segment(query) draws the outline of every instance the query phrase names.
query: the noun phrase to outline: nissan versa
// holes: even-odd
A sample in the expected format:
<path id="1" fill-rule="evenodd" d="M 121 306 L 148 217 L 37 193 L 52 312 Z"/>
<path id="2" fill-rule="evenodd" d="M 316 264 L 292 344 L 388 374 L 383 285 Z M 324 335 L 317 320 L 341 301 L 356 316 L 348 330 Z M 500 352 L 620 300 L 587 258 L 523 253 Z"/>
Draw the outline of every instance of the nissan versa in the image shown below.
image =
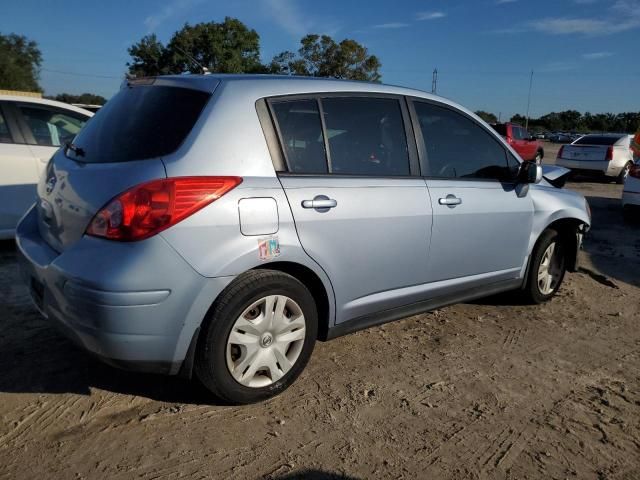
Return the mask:
<path id="1" fill-rule="evenodd" d="M 229 403 L 248 403 L 274 396 L 289 386 L 303 370 L 318 339 L 324 340 L 438 307 L 512 289 L 533 303 L 548 301 L 557 291 L 567 270 L 575 270 L 582 237 L 591 223 L 589 208 L 583 196 L 561 188 L 568 170 L 523 161 L 502 138 L 474 114 L 444 99 L 414 90 L 375 84 L 322 79 L 239 75 L 184 75 L 130 80 L 87 124 L 71 144 L 55 153 L 39 183 L 37 202 L 21 220 L 16 233 L 24 279 L 39 310 L 81 346 L 112 365 L 136 370 L 196 377 L 217 396 Z"/>

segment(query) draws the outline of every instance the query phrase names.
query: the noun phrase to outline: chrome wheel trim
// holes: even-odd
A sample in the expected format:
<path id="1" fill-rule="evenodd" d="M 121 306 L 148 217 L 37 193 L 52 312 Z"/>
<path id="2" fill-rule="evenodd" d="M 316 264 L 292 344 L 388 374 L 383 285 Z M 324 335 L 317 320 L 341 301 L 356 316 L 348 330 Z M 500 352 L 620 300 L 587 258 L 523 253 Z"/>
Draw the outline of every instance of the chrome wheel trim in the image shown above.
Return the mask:
<path id="1" fill-rule="evenodd" d="M 552 293 L 557 286 L 562 273 L 562 268 L 561 255 L 558 254 L 558 250 L 556 242 L 552 242 L 547 248 L 543 255 L 538 269 L 537 280 L 538 288 L 541 294 L 548 295 Z"/>
<path id="2" fill-rule="evenodd" d="M 295 301 L 285 295 L 270 295 L 253 302 L 236 320 L 227 339 L 226 350 L 226 361 L 228 370 L 237 382 L 247 387 L 260 388 L 268 386 L 276 382 L 289 372 L 300 356 L 306 335 L 306 321 L 301 308 Z"/>

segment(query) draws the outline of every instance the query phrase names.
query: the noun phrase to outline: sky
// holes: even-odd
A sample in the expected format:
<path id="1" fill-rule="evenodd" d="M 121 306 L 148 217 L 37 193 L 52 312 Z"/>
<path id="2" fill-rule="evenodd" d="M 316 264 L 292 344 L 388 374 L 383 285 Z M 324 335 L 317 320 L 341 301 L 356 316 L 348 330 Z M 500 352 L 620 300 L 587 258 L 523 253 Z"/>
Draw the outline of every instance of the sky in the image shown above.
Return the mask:
<path id="1" fill-rule="evenodd" d="M 526 114 L 531 71 L 533 75 L 530 115 L 535 117 L 554 111 L 573 109 L 595 113 L 604 112 L 640 111 L 640 0 L 322 0 L 111 0 L 107 1 L 67 0 L 4 0 L 0 20 L 0 34 L 17 33 L 37 41 L 43 55 L 40 83 L 48 95 L 89 92 L 109 97 L 117 92 L 130 58 L 126 49 L 146 34 L 154 33 L 165 43 L 183 24 L 223 20 L 225 16 L 236 17 L 261 35 L 261 58 L 266 62 L 283 50 L 297 50 L 300 38 L 308 33 L 329 34 L 337 40 L 352 38 L 363 44 L 382 61 L 382 82 L 431 91 L 433 70 L 438 69 L 437 93 L 460 103 L 469 109 L 491 111 L 505 120 L 515 113 Z"/>

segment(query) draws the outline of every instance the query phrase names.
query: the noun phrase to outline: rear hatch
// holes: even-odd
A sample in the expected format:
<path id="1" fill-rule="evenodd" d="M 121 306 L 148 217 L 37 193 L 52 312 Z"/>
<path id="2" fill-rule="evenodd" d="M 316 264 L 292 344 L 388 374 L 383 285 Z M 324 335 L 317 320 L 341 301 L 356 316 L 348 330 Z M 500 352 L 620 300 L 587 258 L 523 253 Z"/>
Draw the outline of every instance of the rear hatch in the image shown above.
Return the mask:
<path id="1" fill-rule="evenodd" d="M 611 159 L 608 155 L 609 151 L 621 137 L 610 135 L 588 135 L 579 139 L 575 142 L 569 145 L 565 145 L 562 149 L 561 158 L 576 161 L 606 161 Z"/>
<path id="2" fill-rule="evenodd" d="M 40 234 L 51 247 L 60 252 L 81 238 L 95 214 L 113 198 L 129 188 L 143 182 L 167 177 L 161 157 L 174 153 L 185 141 L 201 114 L 219 81 L 214 79 L 190 81 L 172 77 L 161 77 L 127 83 L 87 124 L 74 140 L 71 147 L 61 149 L 54 155 L 38 185 L 38 201 L 37 205 Z"/>

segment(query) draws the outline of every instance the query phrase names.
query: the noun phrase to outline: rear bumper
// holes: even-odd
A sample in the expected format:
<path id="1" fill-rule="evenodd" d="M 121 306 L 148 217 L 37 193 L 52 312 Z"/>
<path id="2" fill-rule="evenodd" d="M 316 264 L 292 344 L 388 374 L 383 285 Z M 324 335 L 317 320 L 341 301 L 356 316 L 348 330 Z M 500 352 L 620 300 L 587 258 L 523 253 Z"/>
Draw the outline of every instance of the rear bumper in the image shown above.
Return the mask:
<path id="1" fill-rule="evenodd" d="M 619 175 L 625 165 L 617 165 L 609 161 L 580 161 L 558 158 L 555 164 L 578 172 L 590 174 L 596 174 L 614 177 Z"/>
<path id="2" fill-rule="evenodd" d="M 118 243 L 85 236 L 61 254 L 49 247 L 38 232 L 35 210 L 31 210 L 19 224 L 15 235 L 22 277 L 30 289 L 32 298 L 42 314 L 61 329 L 66 336 L 86 350 L 112 365 L 133 370 L 169 374 L 178 373 L 192 338 L 212 302 L 232 278 L 206 278 L 199 275 L 159 236 L 137 243 Z"/>

